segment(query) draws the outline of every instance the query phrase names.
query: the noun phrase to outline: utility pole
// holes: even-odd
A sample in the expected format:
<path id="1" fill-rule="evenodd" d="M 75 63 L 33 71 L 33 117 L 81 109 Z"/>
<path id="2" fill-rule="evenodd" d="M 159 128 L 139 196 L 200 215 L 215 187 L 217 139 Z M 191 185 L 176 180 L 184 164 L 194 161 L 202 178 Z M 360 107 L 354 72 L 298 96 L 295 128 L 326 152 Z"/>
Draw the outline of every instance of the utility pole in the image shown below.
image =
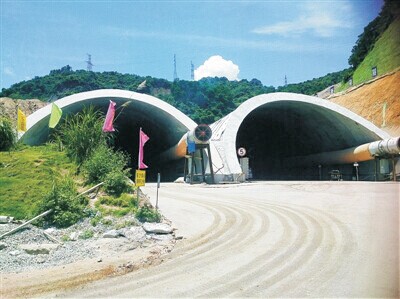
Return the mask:
<path id="1" fill-rule="evenodd" d="M 173 76 L 174 80 L 175 81 L 179 80 L 177 73 L 176 64 L 176 54 L 174 54 L 174 78 Z"/>
<path id="2" fill-rule="evenodd" d="M 86 61 L 87 65 L 87 71 L 92 71 L 92 67 L 94 66 L 91 61 L 91 54 L 87 54 L 88 56 L 88 60 Z"/>
<path id="3" fill-rule="evenodd" d="M 191 80 L 194 81 L 194 65 L 192 61 L 191 62 Z"/>

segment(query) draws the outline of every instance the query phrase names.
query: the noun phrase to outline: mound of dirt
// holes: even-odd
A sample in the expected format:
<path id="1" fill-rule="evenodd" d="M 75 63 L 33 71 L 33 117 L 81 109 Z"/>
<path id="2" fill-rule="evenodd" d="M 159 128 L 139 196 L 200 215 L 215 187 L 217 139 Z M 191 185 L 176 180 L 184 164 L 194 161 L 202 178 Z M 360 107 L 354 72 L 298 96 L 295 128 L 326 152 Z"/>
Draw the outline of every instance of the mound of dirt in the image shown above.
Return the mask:
<path id="1" fill-rule="evenodd" d="M 344 92 L 332 95 L 327 99 L 346 108 L 368 120 L 393 136 L 400 136 L 400 71 L 398 68 L 396 71 L 381 76 L 375 79 L 354 87 Z"/>
<path id="2" fill-rule="evenodd" d="M 19 109 L 27 116 L 31 114 L 37 110 L 49 104 L 50 103 L 44 102 L 43 102 L 37 99 L 25 100 L 16 100 L 9 98 L 4 97 L 0 98 L 0 116 L 6 116 L 13 120 L 16 120 L 17 116 L 16 108 L 18 104 Z"/>

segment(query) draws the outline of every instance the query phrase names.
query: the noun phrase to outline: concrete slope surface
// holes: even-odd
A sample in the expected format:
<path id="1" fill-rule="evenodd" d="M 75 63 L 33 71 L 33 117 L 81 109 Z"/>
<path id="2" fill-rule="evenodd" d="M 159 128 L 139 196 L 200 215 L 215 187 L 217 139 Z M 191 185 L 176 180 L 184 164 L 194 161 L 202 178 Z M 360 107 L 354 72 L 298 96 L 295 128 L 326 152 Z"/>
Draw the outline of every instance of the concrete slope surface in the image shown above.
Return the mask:
<path id="1" fill-rule="evenodd" d="M 172 184 L 163 184 L 159 192 L 159 208 L 176 225 L 177 232 L 184 237 L 162 264 L 118 277 L 104 279 L 75 290 L 61 291 L 50 296 L 74 297 L 272 297 L 399 297 L 399 183 L 319 182 L 262 182 L 237 185 L 215 186 Z M 149 184 L 142 190 L 155 200 L 156 185 Z"/>

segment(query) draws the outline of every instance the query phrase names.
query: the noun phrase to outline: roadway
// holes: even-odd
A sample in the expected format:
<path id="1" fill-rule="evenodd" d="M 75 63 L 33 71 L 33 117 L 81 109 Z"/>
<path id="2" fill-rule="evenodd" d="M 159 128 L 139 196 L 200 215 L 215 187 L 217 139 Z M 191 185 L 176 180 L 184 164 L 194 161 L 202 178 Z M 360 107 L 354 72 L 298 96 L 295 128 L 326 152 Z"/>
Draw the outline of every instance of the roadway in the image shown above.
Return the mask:
<path id="1" fill-rule="evenodd" d="M 159 190 L 159 207 L 163 214 L 170 219 L 177 229 L 176 234 L 184 237 L 164 259 L 161 264 L 117 277 L 109 278 L 89 284 L 78 289 L 52 294 L 64 297 L 263 297 L 399 297 L 399 205 L 400 183 L 348 182 L 255 182 L 246 184 L 209 186 L 204 185 L 162 184 Z M 149 184 L 141 189 L 155 202 L 156 185 Z"/>

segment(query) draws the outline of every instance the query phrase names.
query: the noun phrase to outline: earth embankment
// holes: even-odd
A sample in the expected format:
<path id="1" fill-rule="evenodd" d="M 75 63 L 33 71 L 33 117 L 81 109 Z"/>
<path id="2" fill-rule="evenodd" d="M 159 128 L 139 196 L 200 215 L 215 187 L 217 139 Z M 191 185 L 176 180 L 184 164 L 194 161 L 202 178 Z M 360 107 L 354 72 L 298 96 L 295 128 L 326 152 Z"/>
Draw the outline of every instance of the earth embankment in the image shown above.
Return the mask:
<path id="1" fill-rule="evenodd" d="M 349 89 L 344 92 L 332 95 L 328 99 L 333 102 L 342 106 L 361 116 L 387 132 L 393 136 L 400 136 L 400 69 L 397 69 L 396 71 L 383 75 L 375 79 Z"/>

